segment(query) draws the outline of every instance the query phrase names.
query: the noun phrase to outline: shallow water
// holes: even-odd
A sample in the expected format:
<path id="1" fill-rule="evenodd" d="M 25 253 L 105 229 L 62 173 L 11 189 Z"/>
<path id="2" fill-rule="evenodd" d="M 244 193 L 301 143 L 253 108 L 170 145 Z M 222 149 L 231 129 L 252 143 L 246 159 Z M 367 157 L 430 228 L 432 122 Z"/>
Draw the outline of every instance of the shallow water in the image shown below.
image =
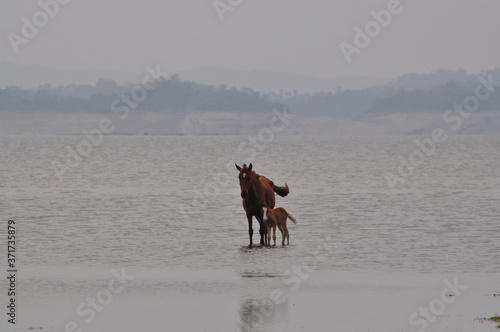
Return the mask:
<path id="1" fill-rule="evenodd" d="M 478 329 L 492 326 L 472 320 L 477 315 L 498 313 L 499 297 L 485 296 L 500 291 L 500 236 L 498 230 L 500 211 L 500 136 L 469 136 L 453 137 L 437 146 L 433 154 L 424 157 L 392 191 L 386 180 L 387 171 L 398 175 L 398 167 L 417 147 L 414 140 L 426 137 L 276 137 L 271 144 L 262 145 L 253 153 L 242 136 L 105 136 L 102 142 L 79 161 L 69 152 L 83 146 L 83 136 L 1 136 L 0 141 L 1 202 L 3 225 L 0 235 L 3 244 L 8 218 L 16 221 L 20 288 L 19 321 L 23 328 L 40 327 L 62 330 L 68 321 L 74 321 L 85 331 L 134 331 L 142 325 L 147 330 L 196 330 L 219 331 L 251 330 L 316 331 L 318 327 L 338 331 L 419 330 L 408 323 L 408 315 L 441 294 L 445 279 L 468 280 L 469 291 L 445 308 L 452 313 L 429 325 L 428 330 L 466 326 Z M 276 206 L 283 206 L 298 219 L 298 225 L 289 222 L 290 246 L 248 248 L 247 225 L 239 194 L 238 175 L 234 165 L 252 161 L 256 171 L 270 178 L 278 185 L 289 184 L 292 193 L 286 198 L 278 197 Z M 135 276 L 89 324 L 76 310 L 78 304 L 106 289 L 113 278 L 113 269 Z M 273 290 L 281 290 L 286 299 L 265 309 Z M 258 224 L 254 221 L 254 243 L 259 243 Z M 140 315 L 137 325 L 132 324 L 133 311 Z"/>

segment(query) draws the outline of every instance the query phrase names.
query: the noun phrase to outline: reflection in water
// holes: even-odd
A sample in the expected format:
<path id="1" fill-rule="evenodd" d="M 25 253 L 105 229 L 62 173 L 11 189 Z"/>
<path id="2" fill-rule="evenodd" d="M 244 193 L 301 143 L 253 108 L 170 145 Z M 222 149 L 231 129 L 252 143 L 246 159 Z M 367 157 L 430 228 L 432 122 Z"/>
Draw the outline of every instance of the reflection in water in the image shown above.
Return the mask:
<path id="1" fill-rule="evenodd" d="M 237 331 L 241 332 L 256 331 L 287 331 L 288 313 L 288 301 L 285 299 L 278 303 L 269 298 L 249 298 L 241 300 L 240 307 L 238 327 Z"/>

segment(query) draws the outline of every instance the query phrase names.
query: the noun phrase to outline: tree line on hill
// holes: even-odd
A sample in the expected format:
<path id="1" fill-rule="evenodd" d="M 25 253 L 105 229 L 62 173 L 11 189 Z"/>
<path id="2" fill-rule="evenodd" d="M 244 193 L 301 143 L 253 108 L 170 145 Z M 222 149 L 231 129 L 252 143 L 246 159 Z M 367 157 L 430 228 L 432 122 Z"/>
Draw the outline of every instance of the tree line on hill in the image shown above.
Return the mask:
<path id="1" fill-rule="evenodd" d="M 326 116 L 338 118 L 353 118 L 369 113 L 418 112 L 422 111 L 435 112 L 453 108 L 453 105 L 462 103 L 467 96 L 474 96 L 481 83 L 473 76 L 467 76 L 463 71 L 442 73 L 404 75 L 388 84 L 357 90 L 344 90 L 339 86 L 335 92 L 299 93 L 261 93 L 248 88 L 237 89 L 233 87 L 209 85 L 183 81 L 176 76 L 160 82 L 156 88 L 147 91 L 147 97 L 140 101 L 135 109 L 156 112 L 202 112 L 209 111 L 232 112 L 267 112 L 275 108 L 288 107 L 290 112 L 307 116 Z M 32 91 L 11 86 L 0 90 L 0 111 L 46 111 L 108 113 L 114 101 L 131 92 L 136 85 L 131 84 L 117 85 L 114 81 L 100 80 L 94 86 L 70 84 L 66 86 L 54 87 L 44 85 Z M 492 71 L 482 73 L 481 77 L 494 83 L 489 87 L 483 87 L 481 91 L 490 93 L 486 99 L 480 101 L 478 111 L 500 111 L 500 68 Z"/>
<path id="2" fill-rule="evenodd" d="M 481 79 L 472 75 L 467 75 L 462 71 L 451 72 L 442 70 L 429 74 L 412 74 L 400 76 L 389 84 L 358 90 L 345 90 L 338 88 L 336 92 L 322 92 L 296 95 L 286 100 L 291 112 L 308 115 L 330 116 L 340 118 L 354 118 L 367 113 L 426 112 L 436 112 L 445 111 L 453 108 L 455 104 L 462 104 L 467 96 L 475 97 L 478 86 L 482 86 L 480 93 L 489 95 L 484 99 L 479 101 L 477 111 L 500 111 L 500 68 L 491 71 L 480 73 Z M 481 81 L 492 81 L 486 87 Z"/>
<path id="3" fill-rule="evenodd" d="M 401 90 L 386 98 L 378 98 L 374 100 L 368 112 L 372 113 L 381 112 L 387 113 L 404 112 L 412 113 L 421 111 L 434 112 L 441 112 L 449 109 L 453 109 L 455 105 L 463 104 L 469 98 L 470 107 L 474 107 L 478 111 L 500 111 L 500 86 L 491 92 L 485 86 L 481 87 L 478 99 L 476 89 L 481 86 L 477 84 L 470 84 L 462 85 L 454 82 L 450 82 L 446 84 L 436 86 L 430 89 Z"/>
<path id="4" fill-rule="evenodd" d="M 28 90 L 12 86 L 0 90 L 0 111 L 47 111 L 104 113 L 109 112 L 113 103 L 118 99 L 123 99 L 124 94 L 136 104 L 135 110 L 145 110 L 155 112 L 211 111 L 262 112 L 270 111 L 282 105 L 270 95 L 254 91 L 250 89 L 239 89 L 222 86 L 206 85 L 182 81 L 175 76 L 158 83 L 154 89 L 139 91 L 135 100 L 131 97 L 131 93 L 137 85 L 127 84 L 119 86 L 113 81 L 99 80 L 95 86 L 72 84 L 55 88 L 48 85 L 44 85 L 35 90 Z"/>

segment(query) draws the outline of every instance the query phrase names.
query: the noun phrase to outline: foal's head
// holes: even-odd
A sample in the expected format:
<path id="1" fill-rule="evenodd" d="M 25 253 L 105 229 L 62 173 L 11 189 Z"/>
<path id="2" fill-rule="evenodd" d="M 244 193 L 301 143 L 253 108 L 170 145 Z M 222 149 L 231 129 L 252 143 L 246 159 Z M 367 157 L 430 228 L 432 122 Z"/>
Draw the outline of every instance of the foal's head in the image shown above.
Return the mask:
<path id="1" fill-rule="evenodd" d="M 250 178 L 252 169 L 252 165 L 251 162 L 247 168 L 247 165 L 245 164 L 241 167 L 236 164 L 235 165 L 237 169 L 240 173 L 239 174 L 239 180 L 241 192 L 241 197 L 245 200 L 248 196 L 248 192 L 250 185 Z"/>

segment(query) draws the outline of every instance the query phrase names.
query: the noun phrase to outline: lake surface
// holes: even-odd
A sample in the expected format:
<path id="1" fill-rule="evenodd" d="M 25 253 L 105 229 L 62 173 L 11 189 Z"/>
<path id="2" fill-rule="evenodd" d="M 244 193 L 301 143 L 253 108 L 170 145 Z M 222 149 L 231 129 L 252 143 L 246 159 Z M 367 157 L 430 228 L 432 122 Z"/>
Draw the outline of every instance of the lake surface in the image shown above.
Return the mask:
<path id="1" fill-rule="evenodd" d="M 253 146 L 248 136 L 104 136 L 99 144 L 81 136 L 0 136 L 0 187 L 2 266 L 6 264 L 7 220 L 16 221 L 18 281 L 18 320 L 15 328 L 42 328 L 46 330 L 119 331 L 409 331 L 430 331 L 495 330 L 494 324 L 475 319 L 500 313 L 500 280 L 500 136 L 456 136 L 436 145 L 430 156 L 422 152 L 415 141 L 426 142 L 426 137 L 401 136 L 381 137 L 316 137 L 278 136 Z M 248 248 L 247 222 L 241 203 L 236 164 L 251 161 L 255 170 L 280 185 L 289 184 L 291 192 L 287 198 L 277 197 L 276 206 L 284 207 L 299 220 L 297 226 L 289 221 L 290 246 Z M 0 281 L 2 308 L 7 304 L 7 281 Z M 413 313 L 430 306 L 435 315 L 416 318 Z M 259 242 L 258 223 L 254 221 L 254 244 Z M 3 312 L 2 327 L 12 329 Z M 458 291 L 449 288 L 449 283 L 464 286 Z M 93 307 L 87 299 L 98 299 Z"/>

